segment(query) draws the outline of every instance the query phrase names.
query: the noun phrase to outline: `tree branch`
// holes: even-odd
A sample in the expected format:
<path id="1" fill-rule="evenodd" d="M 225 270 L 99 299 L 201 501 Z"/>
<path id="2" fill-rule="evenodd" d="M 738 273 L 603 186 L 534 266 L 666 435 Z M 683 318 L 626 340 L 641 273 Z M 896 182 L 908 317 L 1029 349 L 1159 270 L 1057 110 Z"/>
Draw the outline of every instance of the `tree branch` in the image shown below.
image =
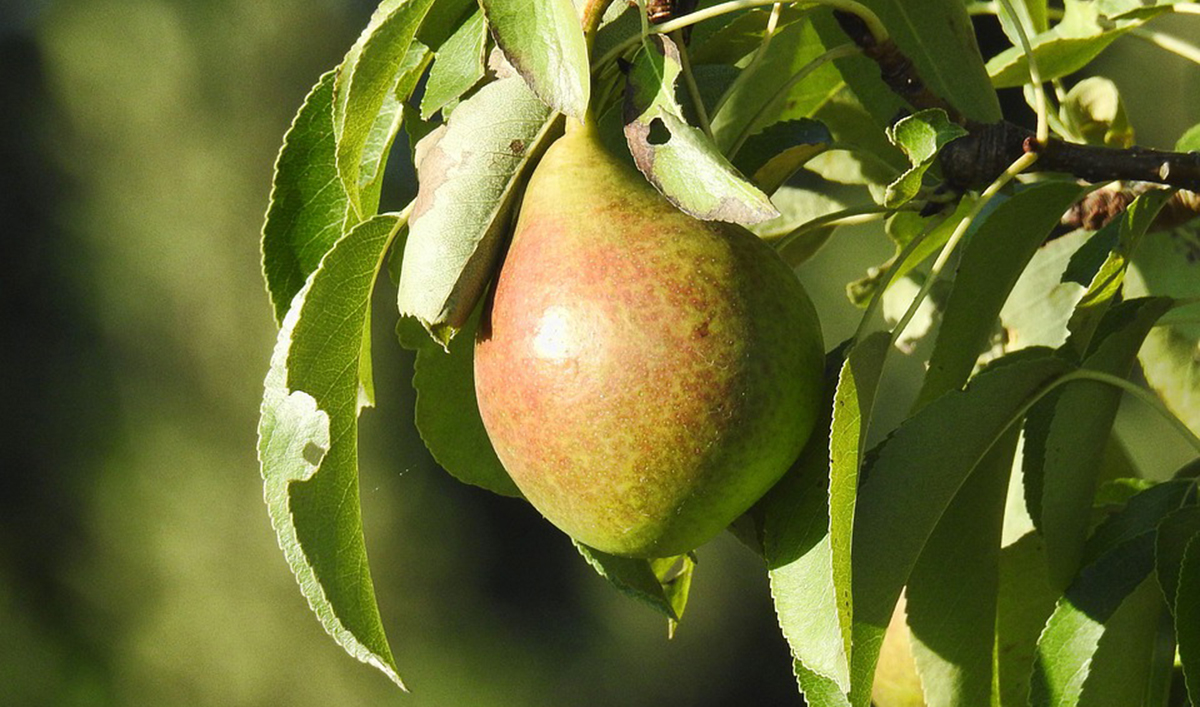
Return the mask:
<path id="1" fill-rule="evenodd" d="M 967 129 L 969 134 L 948 144 L 941 153 L 943 173 L 950 185 L 960 189 L 981 187 L 990 183 L 1023 153 L 1037 151 L 1040 159 L 1030 171 L 1067 173 L 1088 182 L 1125 181 L 1147 182 L 1200 192 L 1200 153 L 1179 153 L 1139 147 L 1119 149 L 1069 143 L 1052 138 L 1040 146 L 1032 131 L 1006 121 L 988 124 L 967 120 L 943 99 L 932 92 L 921 79 L 914 65 L 891 40 L 876 42 L 859 17 L 838 11 L 835 16 L 843 30 L 880 68 L 882 78 L 891 90 L 917 110 L 940 108 L 954 121 Z"/>

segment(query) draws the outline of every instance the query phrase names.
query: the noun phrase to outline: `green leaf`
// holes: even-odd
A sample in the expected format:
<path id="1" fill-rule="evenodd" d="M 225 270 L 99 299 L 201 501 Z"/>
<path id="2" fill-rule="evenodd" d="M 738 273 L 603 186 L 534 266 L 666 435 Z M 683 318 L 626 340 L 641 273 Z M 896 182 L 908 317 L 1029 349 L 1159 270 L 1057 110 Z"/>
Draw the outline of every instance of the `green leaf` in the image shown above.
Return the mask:
<path id="1" fill-rule="evenodd" d="M 417 42 L 412 42 L 397 73 L 397 81 L 393 91 L 387 96 L 368 134 L 363 146 L 359 174 L 359 196 L 362 218 L 377 214 L 387 161 L 394 141 L 406 116 L 413 112 L 404 103 L 411 94 L 432 57 L 427 47 Z M 347 228 L 359 221 L 352 212 L 348 217 Z M 408 117 L 416 118 L 415 114 Z"/>
<path id="2" fill-rule="evenodd" d="M 1037 532 L 1029 532 L 1001 550 L 996 626 L 997 684 L 1001 705 L 1027 705 L 1037 641 L 1047 620 L 1053 612 L 1060 593 L 1050 585 L 1047 575 L 1044 544 Z"/>
<path id="3" fill-rule="evenodd" d="M 337 137 L 337 168 L 352 208 L 361 218 L 370 215 L 362 194 L 364 183 L 374 180 L 375 174 L 363 175 L 363 164 L 378 161 L 367 154 L 373 135 L 378 135 L 380 116 L 389 125 L 399 120 L 395 117 L 407 95 L 397 96 L 397 89 L 402 83 L 415 87 L 415 81 L 407 74 L 423 71 L 424 63 L 414 62 L 409 52 L 416 33 L 434 0 L 403 0 L 382 5 L 363 34 L 344 61 L 336 84 L 337 98 L 335 104 L 335 133 Z M 389 131 L 394 136 L 398 124 Z"/>
<path id="4" fill-rule="evenodd" d="M 851 658 L 852 694 L 854 705 L 867 704 L 881 641 L 898 598 L 926 542 L 959 488 L 1016 419 L 1020 411 L 1046 387 L 1068 370 L 1069 364 L 1046 351 L 1031 349 L 999 359 L 978 374 L 964 390 L 947 393 L 910 418 L 870 454 L 858 495 L 853 541 L 853 654 Z"/>
<path id="5" fill-rule="evenodd" d="M 629 73 L 624 110 L 626 139 L 637 167 L 658 190 L 680 209 L 700 219 L 750 224 L 762 222 L 778 215 L 766 194 L 748 182 L 729 162 L 703 132 L 687 123 L 675 98 L 675 83 L 681 71 L 679 50 L 671 38 L 655 34 L 635 59 Z"/>
<path id="6" fill-rule="evenodd" d="M 886 333 L 876 333 L 850 349 L 842 363 L 833 362 L 838 377 L 827 385 L 833 388 L 825 406 L 826 417 L 816 428 L 830 431 L 823 440 L 815 433 L 797 463 L 763 501 L 763 543 L 778 620 L 799 668 L 833 682 L 841 693 L 850 689 L 849 659 L 851 648 L 851 549 L 859 467 L 865 440 L 865 431 L 889 342 Z M 805 675 L 798 670 L 797 677 L 805 685 Z"/>
<path id="7" fill-rule="evenodd" d="M 1200 123 L 1188 129 L 1179 139 L 1174 147 L 1175 151 L 1184 152 L 1191 152 L 1200 151 Z"/>
<path id="8" fill-rule="evenodd" d="M 713 64 L 733 65 L 757 50 L 762 45 L 769 19 L 772 13 L 771 8 L 753 8 L 744 12 L 727 16 L 733 18 L 719 28 L 703 37 L 694 37 L 690 49 L 690 57 L 694 65 Z M 783 29 L 805 18 L 810 9 L 787 4 L 781 7 L 776 28 L 776 35 L 772 37 L 772 44 L 783 37 Z"/>
<path id="9" fill-rule="evenodd" d="M 1173 311 L 1148 336 L 1139 356 L 1147 381 L 1169 407 L 1194 432 L 1200 435 L 1200 362 L 1195 355 L 1200 343 L 1200 327 L 1195 322 L 1200 305 L 1192 304 Z M 1193 227 L 1185 227 L 1173 231 L 1150 234 L 1143 239 L 1133 258 L 1126 280 L 1126 294 L 1131 297 L 1146 294 L 1166 295 L 1182 299 L 1200 297 L 1200 233 Z"/>
<path id="10" fill-rule="evenodd" d="M 682 616 L 695 563 L 689 555 L 651 560 L 611 555 L 582 544 L 575 541 L 576 548 L 597 573 L 624 594 L 640 601 L 666 616 L 671 623 L 671 631 Z M 679 573 L 672 573 L 673 568 L 682 563 Z"/>
<path id="11" fill-rule="evenodd" d="M 347 197 L 338 176 L 335 160 L 333 110 L 335 70 L 324 74 L 306 98 L 285 136 L 276 164 L 270 201 L 262 234 L 263 271 L 277 324 L 282 322 L 294 298 L 325 254 L 341 236 L 348 207 Z"/>
<path id="12" fill-rule="evenodd" d="M 436 52 L 436 60 L 431 70 L 421 102 L 421 115 L 425 120 L 452 102 L 456 101 L 481 79 L 485 72 L 485 50 L 487 31 L 482 12 L 477 10 Z"/>
<path id="13" fill-rule="evenodd" d="M 395 215 L 382 215 L 360 224 L 336 243 L 297 296 L 281 327 L 266 382 L 259 429 L 259 453 L 268 510 L 281 547 L 307 600 L 328 633 L 352 656 L 377 668 L 402 687 L 377 608 L 365 550 L 359 500 L 357 458 L 357 424 L 359 392 L 359 366 L 370 295 L 387 248 L 403 224 Z"/>
<path id="14" fill-rule="evenodd" d="M 968 134 L 964 128 L 949 121 L 944 111 L 935 108 L 924 110 L 901 119 L 886 130 L 890 142 L 902 150 L 909 159 L 911 166 L 887 187 L 883 204 L 887 208 L 894 209 L 908 202 L 917 195 L 921 187 L 924 174 L 933 164 L 941 148 L 952 140 Z"/>
<path id="15" fill-rule="evenodd" d="M 735 167 L 744 174 L 750 175 L 753 182 L 767 194 L 773 194 L 810 159 L 829 148 L 833 139 L 827 127 L 818 121 L 806 118 L 778 123 L 750 138 L 739 152 L 734 162 Z"/>
<path id="16" fill-rule="evenodd" d="M 1031 36 L 1046 31 L 1049 26 L 1048 0 L 1013 0 L 1012 5 L 1023 23 L 1027 35 Z M 997 17 L 1006 36 L 1012 45 L 1020 47 L 1020 39 L 1011 15 L 1001 7 Z"/>
<path id="17" fill-rule="evenodd" d="M 844 209 L 846 205 L 841 201 L 818 189 L 785 185 L 776 190 L 772 197 L 772 201 L 781 212 L 778 217 L 750 226 L 749 230 L 765 240 L 776 241 L 789 234 L 799 226 L 813 219 Z"/>
<path id="18" fill-rule="evenodd" d="M 868 111 L 850 90 L 840 90 L 817 109 L 813 116 L 828 127 L 836 143 L 843 145 L 845 149 L 827 151 L 813 159 L 806 167 L 830 181 L 848 184 L 864 184 L 871 188 L 873 197 L 880 200 L 883 188 L 909 166 L 903 153 L 887 140 L 885 130 L 890 121 L 881 121 Z"/>
<path id="19" fill-rule="evenodd" d="M 1121 292 L 1131 256 L 1135 253 L 1143 237 L 1173 192 L 1167 190 L 1153 190 L 1137 197 L 1121 215 L 1108 224 L 1074 256 L 1063 277 L 1077 277 L 1080 283 L 1088 287 L 1067 324 L 1071 332 L 1071 345 L 1080 352 L 1086 349 L 1096 328 L 1111 305 Z M 1097 269 L 1093 263 L 1088 263 L 1080 269 L 1075 266 L 1089 255 L 1101 256 L 1103 260 Z"/>
<path id="20" fill-rule="evenodd" d="M 1082 561 L 1086 565 L 1094 562 L 1107 551 L 1147 533 L 1156 533 L 1162 521 L 1180 507 L 1191 492 L 1190 479 L 1174 479 L 1150 487 L 1132 496 L 1124 506 L 1104 519 L 1095 529 L 1087 541 Z"/>
<path id="21" fill-rule="evenodd" d="M 919 409 L 947 391 L 961 387 L 970 375 L 980 354 L 987 346 L 1004 303 L 1029 261 L 1071 203 L 1081 195 L 1082 188 L 1069 182 L 1042 182 L 1020 191 L 976 221 L 975 230 L 964 250 L 948 300 L 924 382 L 915 406 Z"/>
<path id="22" fill-rule="evenodd" d="M 1178 509 L 1165 517 L 1158 527 L 1155 552 L 1157 577 L 1168 607 L 1174 612 L 1180 575 L 1186 549 L 1196 538 L 1200 538 L 1200 506 L 1190 505 Z"/>
<path id="23" fill-rule="evenodd" d="M 1109 79 L 1099 76 L 1086 78 L 1073 86 L 1068 92 L 1061 108 L 1064 123 L 1072 129 L 1076 135 L 1086 143 L 1126 149 L 1134 144 L 1134 134 L 1115 83 Z"/>
<path id="24" fill-rule="evenodd" d="M 1160 637 L 1165 611 L 1157 583 L 1152 575 L 1130 593 L 1108 620 L 1088 668 L 1088 673 L 1079 702 L 1090 707 L 1128 707 L 1132 705 L 1166 705 L 1166 696 L 1174 654 L 1174 645 L 1169 635 Z M 1169 647 L 1159 648 L 1159 641 L 1164 639 Z M 1155 700 L 1150 696 L 1156 693 L 1162 694 Z"/>
<path id="25" fill-rule="evenodd" d="M 809 21 L 800 21 L 777 29 L 762 53 L 739 76 L 728 98 L 712 118 L 711 124 L 714 140 L 722 152 L 728 153 L 742 135 L 753 135 L 784 119 L 807 117 L 843 84 L 836 66 L 827 64 L 816 69 L 797 84 L 790 86 L 794 76 L 827 50 Z"/>
<path id="26" fill-rule="evenodd" d="M 480 416 L 474 385 L 473 348 L 482 310 L 482 306 L 468 319 L 460 335 L 444 349 L 430 338 L 419 324 L 411 318 L 402 318 L 397 328 L 402 345 L 417 352 L 414 368 L 413 386 L 416 391 L 415 422 L 422 439 L 437 463 L 462 482 L 481 487 L 501 495 L 517 497 L 521 494 L 496 455 Z"/>
<path id="27" fill-rule="evenodd" d="M 1175 624 L 1178 647 L 1188 693 L 1193 703 L 1200 703 L 1200 538 L 1193 538 L 1186 548 L 1180 567 L 1175 604 Z"/>
<path id="28" fill-rule="evenodd" d="M 570 0 L 481 0 L 482 7 L 492 33 L 505 56 L 540 100 L 552 109 L 582 121 L 588 106 L 590 85 L 590 70 L 585 42 L 579 16 Z"/>
<path id="29" fill-rule="evenodd" d="M 793 232 L 811 220 L 843 209 L 846 205 L 817 188 L 794 187 L 785 185 L 776 190 L 772 197 L 772 201 L 781 213 L 778 217 L 750 226 L 749 230 L 771 243 L 782 258 L 794 267 L 816 254 L 836 230 L 836 226 L 827 226 L 814 229 L 807 229 L 798 234 Z"/>
<path id="30" fill-rule="evenodd" d="M 970 19 L 961 0 L 928 0 L 918 3 L 907 0 L 861 0 L 865 5 L 877 14 L 902 54 L 912 61 L 920 78 L 932 92 L 947 101 L 970 119 L 985 123 L 999 121 L 1002 117 L 997 96 L 989 83 Z M 838 65 L 846 81 L 879 120 L 889 123 L 895 115 L 899 100 L 880 80 L 878 67 L 865 56 L 839 61 Z M 821 27 L 822 37 L 829 41 L 844 42 L 846 37 L 839 31 Z M 886 98 L 872 100 L 872 94 Z"/>
<path id="31" fill-rule="evenodd" d="M 1030 514 L 1045 537 L 1051 580 L 1058 588 L 1067 586 L 1080 566 L 1092 514 L 1092 500 L 1098 487 L 1104 446 L 1110 434 L 1122 394 L 1120 389 L 1097 381 L 1082 380 L 1071 382 L 1035 406 L 1026 422 L 1023 468 Z M 1154 323 L 1169 306 L 1170 300 L 1159 298 L 1127 301 L 1113 307 L 1100 324 L 1082 367 L 1121 377 L 1128 376 L 1139 347 Z"/>
<path id="32" fill-rule="evenodd" d="M 1098 235 L 1089 231 L 1077 230 L 1046 243 L 1036 253 L 1018 280 L 1000 313 L 1006 336 L 1005 350 L 1012 351 L 1031 346 L 1047 346 L 1057 348 L 1066 342 L 1069 333 L 1068 322 L 1089 283 L 1106 257 L 1111 245 L 1104 245 L 1104 255 L 1087 270 L 1083 284 L 1074 281 L 1066 274 L 1076 254 L 1087 244 L 1095 242 Z"/>
<path id="33" fill-rule="evenodd" d="M 866 277 L 847 283 L 847 298 L 856 306 L 865 308 L 878 293 L 889 270 L 897 269 L 889 284 L 889 290 L 902 282 L 911 271 L 942 248 L 962 220 L 966 217 L 975 202 L 968 194 L 962 198 L 952 213 L 923 217 L 914 212 L 901 212 L 894 215 L 885 226 L 886 233 L 895 245 L 895 254 L 885 262 L 869 269 Z M 899 259 L 905 247 L 922 233 L 927 233 L 922 240 L 901 263 Z"/>
<path id="34" fill-rule="evenodd" d="M 1154 570 L 1155 527 L 1183 493 L 1186 482 L 1173 482 L 1155 487 L 1133 498 L 1128 506 L 1104 521 L 1090 542 L 1092 561 L 1080 572 L 1059 601 L 1038 642 L 1038 655 L 1031 684 L 1030 703 L 1033 707 L 1078 705 L 1103 636 L 1110 629 L 1110 621 L 1120 605 Z"/>
<path id="35" fill-rule="evenodd" d="M 1000 544 L 1005 511 L 1006 492 L 1020 430 L 1014 427 L 1004 434 L 984 456 L 951 501 L 929 537 L 910 576 L 906 589 L 908 624 L 912 632 L 913 652 L 928 707 L 989 704 L 993 686 L 999 583 Z"/>
<path id="36" fill-rule="evenodd" d="M 1105 16 L 1094 2 L 1079 0 L 1064 0 L 1064 18 L 1052 28 L 1029 39 L 1043 82 L 1061 78 L 1084 67 L 1117 38 L 1144 23 L 1148 16 L 1117 20 Z M 987 71 L 996 89 L 1020 86 L 1029 81 L 1028 62 L 1020 46 L 1014 46 L 993 57 L 987 64 Z M 1149 10 L 1149 16 L 1162 11 L 1164 7 Z"/>
<path id="37" fill-rule="evenodd" d="M 493 270 L 521 180 L 543 151 L 557 121 L 519 78 L 513 77 L 489 83 L 457 107 L 447 125 L 423 139 L 417 166 L 420 182 L 404 253 L 398 295 L 400 313 L 415 316 L 444 346 L 464 324 L 479 300 Z"/>

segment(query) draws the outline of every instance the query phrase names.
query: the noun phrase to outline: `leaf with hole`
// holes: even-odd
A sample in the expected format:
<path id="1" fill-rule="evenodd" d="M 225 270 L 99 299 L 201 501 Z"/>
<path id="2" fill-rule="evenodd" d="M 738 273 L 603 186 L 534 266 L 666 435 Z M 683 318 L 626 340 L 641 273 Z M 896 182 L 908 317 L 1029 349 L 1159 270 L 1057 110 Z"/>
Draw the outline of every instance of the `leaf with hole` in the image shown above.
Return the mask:
<path id="1" fill-rule="evenodd" d="M 403 224 L 395 215 L 382 215 L 358 225 L 335 244 L 297 296 L 281 327 L 266 381 L 259 428 L 259 454 L 269 514 L 283 552 L 307 600 L 328 633 L 352 656 L 383 671 L 392 680 L 402 687 L 380 618 L 367 561 L 359 501 L 357 430 L 360 355 L 371 292 L 386 250 Z"/>
<path id="2" fill-rule="evenodd" d="M 669 37 L 654 35 L 636 58 L 629 73 L 624 108 L 626 138 L 637 167 L 658 190 L 680 209 L 697 218 L 751 224 L 762 222 L 779 215 L 766 194 L 748 182 L 725 158 L 703 132 L 687 123 L 675 98 L 675 85 L 682 69 L 678 48 Z"/>

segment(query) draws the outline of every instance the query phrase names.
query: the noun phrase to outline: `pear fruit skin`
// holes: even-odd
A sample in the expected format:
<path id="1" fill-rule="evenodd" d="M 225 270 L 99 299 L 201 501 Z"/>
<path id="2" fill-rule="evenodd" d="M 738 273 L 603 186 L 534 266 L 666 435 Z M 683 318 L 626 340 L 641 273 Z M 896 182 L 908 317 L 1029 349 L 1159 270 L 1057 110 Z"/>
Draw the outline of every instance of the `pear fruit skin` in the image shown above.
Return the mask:
<path id="1" fill-rule="evenodd" d="M 592 125 L 575 123 L 548 150 L 530 178 L 510 244 L 477 335 L 474 362 L 476 390 L 482 420 L 499 459 L 523 494 L 549 521 L 581 543 L 612 554 L 640 557 L 666 557 L 689 552 L 713 537 L 761 497 L 794 462 L 814 426 L 822 386 L 823 346 L 817 312 L 792 271 L 769 246 L 741 226 L 698 220 L 676 209 L 636 171 L 604 150 Z"/>

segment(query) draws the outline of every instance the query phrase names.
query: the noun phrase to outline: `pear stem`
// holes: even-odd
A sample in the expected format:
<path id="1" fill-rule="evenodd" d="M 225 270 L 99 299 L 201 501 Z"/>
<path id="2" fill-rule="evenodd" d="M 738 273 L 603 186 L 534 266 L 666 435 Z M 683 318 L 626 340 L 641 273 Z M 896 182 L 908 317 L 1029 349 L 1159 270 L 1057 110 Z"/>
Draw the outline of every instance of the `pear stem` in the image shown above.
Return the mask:
<path id="1" fill-rule="evenodd" d="M 594 40 L 606 9 L 611 4 L 611 0 L 588 0 L 581 11 L 581 24 L 584 32 L 586 45 L 590 53 Z"/>

